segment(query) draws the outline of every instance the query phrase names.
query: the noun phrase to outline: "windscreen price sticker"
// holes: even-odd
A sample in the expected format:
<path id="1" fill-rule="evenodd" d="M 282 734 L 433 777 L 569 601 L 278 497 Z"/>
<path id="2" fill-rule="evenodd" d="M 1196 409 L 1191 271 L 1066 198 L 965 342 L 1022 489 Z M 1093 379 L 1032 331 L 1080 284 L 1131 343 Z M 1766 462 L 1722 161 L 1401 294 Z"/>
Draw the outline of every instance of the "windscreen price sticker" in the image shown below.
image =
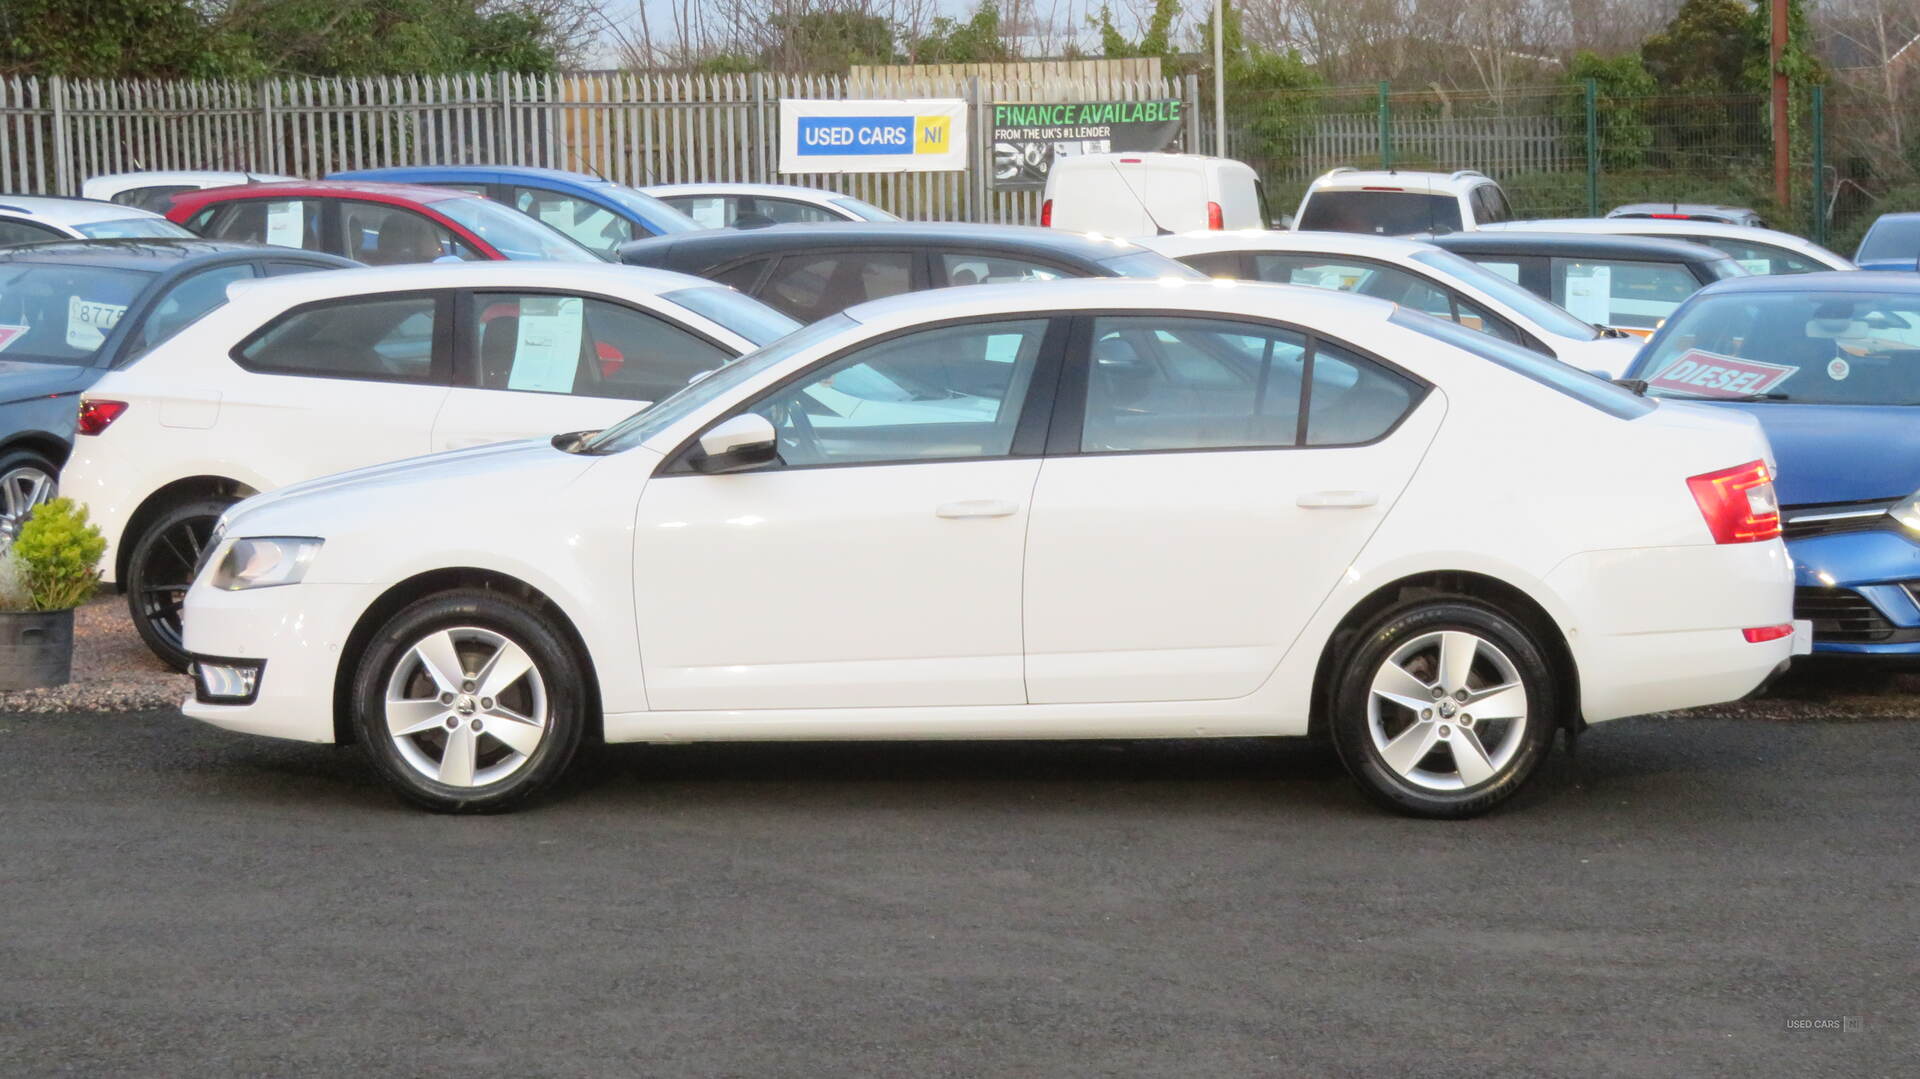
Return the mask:
<path id="1" fill-rule="evenodd" d="M 1767 393 L 1800 370 L 1796 367 L 1723 356 L 1692 349 L 1648 382 L 1649 387 L 1673 390 L 1697 396 L 1734 398 Z"/>
<path id="2" fill-rule="evenodd" d="M 97 350 L 104 342 L 106 336 L 126 312 L 127 306 L 87 301 L 76 296 L 70 298 L 66 342 L 69 347 L 89 351 Z"/>

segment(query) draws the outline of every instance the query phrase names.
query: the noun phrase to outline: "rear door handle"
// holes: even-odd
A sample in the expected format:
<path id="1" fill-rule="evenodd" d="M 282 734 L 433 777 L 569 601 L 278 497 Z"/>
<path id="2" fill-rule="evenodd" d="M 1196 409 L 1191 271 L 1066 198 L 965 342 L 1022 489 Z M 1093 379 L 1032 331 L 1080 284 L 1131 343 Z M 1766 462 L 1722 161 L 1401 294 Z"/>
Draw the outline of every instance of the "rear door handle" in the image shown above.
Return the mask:
<path id="1" fill-rule="evenodd" d="M 982 499 L 950 502 L 938 506 L 935 511 L 937 516 L 946 519 L 1004 517 L 1013 515 L 1018 512 L 1019 506 L 1015 502 L 1003 500 Z"/>
<path id="2" fill-rule="evenodd" d="M 1378 501 L 1378 494 L 1368 491 L 1346 490 L 1328 490 L 1301 494 L 1296 500 L 1297 506 L 1310 509 L 1329 508 L 1364 508 L 1374 506 Z"/>

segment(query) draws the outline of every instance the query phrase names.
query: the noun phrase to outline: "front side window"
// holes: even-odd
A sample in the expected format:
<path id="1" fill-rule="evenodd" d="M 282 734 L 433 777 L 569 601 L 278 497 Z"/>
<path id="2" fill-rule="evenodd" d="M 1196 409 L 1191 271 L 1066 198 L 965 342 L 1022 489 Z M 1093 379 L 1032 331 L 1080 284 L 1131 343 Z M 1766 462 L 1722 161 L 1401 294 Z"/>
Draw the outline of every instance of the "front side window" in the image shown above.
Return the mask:
<path id="1" fill-rule="evenodd" d="M 592 251 L 610 255 L 619 246 L 642 235 L 629 220 L 593 202 L 553 190 L 520 186 L 510 189 L 511 204 L 523 213 L 562 233 Z"/>
<path id="2" fill-rule="evenodd" d="M 1584 321 L 1630 329 L 1653 330 L 1701 285 L 1690 269 L 1684 264 L 1620 260 L 1575 259 L 1556 257 L 1551 260 L 1550 280 L 1553 301 Z"/>
<path id="3" fill-rule="evenodd" d="M 254 273 L 252 264 L 242 263 L 205 270 L 177 283 L 159 299 L 148 315 L 130 351 L 129 356 L 141 355 L 167 340 L 192 323 L 226 302 L 228 286 L 236 282 L 253 279 Z"/>
<path id="4" fill-rule="evenodd" d="M 460 242 L 449 229 L 412 210 L 370 202 L 348 201 L 342 204 L 343 251 L 346 256 L 369 265 L 388 265 L 479 260 L 484 257 L 471 247 Z"/>
<path id="5" fill-rule="evenodd" d="M 434 296 L 405 296 L 397 297 L 362 297 L 322 303 L 282 315 L 235 350 L 238 360 L 246 369 L 267 373 L 422 383 L 437 382 L 434 340 L 440 305 Z"/>
<path id="6" fill-rule="evenodd" d="M 1920 297 L 1890 293 L 1809 291 L 1800 293 L 1738 293 L 1703 297 L 1680 313 L 1650 346 L 1645 360 L 1636 366 L 1637 376 L 1648 380 L 1650 394 L 1675 397 L 1746 398 L 1827 404 L 1920 405 Z"/>
<path id="7" fill-rule="evenodd" d="M 716 369 L 733 357 L 728 351 L 654 315 L 598 298 L 566 295 L 478 293 L 473 302 L 481 388 L 653 401 L 674 393 L 699 374 Z"/>
<path id="8" fill-rule="evenodd" d="M 966 253 L 944 252 L 938 257 L 945 282 L 950 286 L 1055 280 L 1069 275 L 1060 269 L 1014 257 Z"/>
<path id="9" fill-rule="evenodd" d="M 0 246 L 5 246 L 40 242 L 65 238 L 62 234 L 52 229 L 28 222 L 15 219 L 0 219 Z"/>
<path id="10" fill-rule="evenodd" d="M 326 250 L 321 234 L 322 203 L 315 200 L 291 199 L 240 199 L 214 208 L 203 227 L 200 216 L 195 217 L 195 229 L 208 238 L 262 243 L 275 246 L 313 250 Z"/>
<path id="11" fill-rule="evenodd" d="M 1339 346 L 1294 331 L 1226 320 L 1149 316 L 1115 316 L 1094 319 L 1081 450 L 1085 452 L 1161 451 L 1343 445 L 1370 441 L 1383 435 L 1409 410 L 1421 391 L 1417 384 Z"/>
<path id="12" fill-rule="evenodd" d="M 916 332 L 858 350 L 758 402 L 750 410 L 766 417 L 779 433 L 781 459 L 789 466 L 897 463 L 1004 456 L 1011 451 L 1016 425 L 1049 326 L 1046 318 L 950 326 Z"/>
<path id="13" fill-rule="evenodd" d="M 758 299 L 802 322 L 811 322 L 866 301 L 911 291 L 913 256 L 907 252 L 858 251 L 813 255 L 789 255 L 782 258 L 759 290 Z"/>
<path id="14" fill-rule="evenodd" d="M 730 227 L 739 228 L 757 227 L 772 224 L 805 223 L 825 223 L 843 220 L 840 216 L 819 206 L 788 199 L 753 196 L 738 196 L 732 200 Z"/>

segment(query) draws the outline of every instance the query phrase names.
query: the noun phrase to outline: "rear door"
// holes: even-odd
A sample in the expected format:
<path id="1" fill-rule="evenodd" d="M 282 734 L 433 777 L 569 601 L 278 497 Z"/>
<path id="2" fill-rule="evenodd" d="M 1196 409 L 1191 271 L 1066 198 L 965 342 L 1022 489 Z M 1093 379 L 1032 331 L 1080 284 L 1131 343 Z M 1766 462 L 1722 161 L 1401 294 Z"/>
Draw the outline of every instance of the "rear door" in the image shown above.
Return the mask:
<path id="1" fill-rule="evenodd" d="M 1245 695 L 1260 686 L 1404 488 L 1436 430 L 1445 403 L 1417 380 L 1349 347 L 1282 325 L 1171 313 L 1102 316 L 1079 321 L 1033 503 L 1023 587 L 1027 691 L 1032 704 L 1219 699 Z"/>
<path id="2" fill-rule="evenodd" d="M 433 449 L 455 449 L 518 438 L 605 427 L 736 357 L 734 349 L 656 313 L 601 296 L 538 290 L 461 293 L 458 304 L 458 329 L 454 336 L 455 382 L 433 427 Z"/>

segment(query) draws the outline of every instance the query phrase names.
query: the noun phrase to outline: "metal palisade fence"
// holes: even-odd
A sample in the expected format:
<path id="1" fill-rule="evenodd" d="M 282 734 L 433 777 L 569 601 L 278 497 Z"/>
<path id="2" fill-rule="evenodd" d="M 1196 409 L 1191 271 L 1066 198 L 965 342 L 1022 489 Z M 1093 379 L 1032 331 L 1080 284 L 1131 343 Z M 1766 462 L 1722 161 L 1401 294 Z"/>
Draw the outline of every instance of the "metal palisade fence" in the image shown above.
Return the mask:
<path id="1" fill-rule="evenodd" d="M 0 192 L 77 194 L 85 177 L 129 170 L 220 169 L 319 177 L 336 170 L 427 164 L 511 164 L 585 171 L 634 186 L 691 181 L 787 182 L 835 188 L 913 219 L 1031 222 L 1038 216 L 1038 192 L 994 189 L 990 181 L 993 163 L 986 137 L 994 101 L 1194 100 L 1194 81 L 1078 75 L 919 75 L 901 78 L 756 74 L 700 75 L 583 72 L 540 75 L 501 73 L 433 77 L 299 78 L 257 82 L 0 78 Z M 967 172 L 890 174 L 778 175 L 779 101 L 783 98 L 837 99 L 956 97 L 968 102 L 972 144 Z M 1189 125 L 1187 146 L 1198 148 Z"/>

